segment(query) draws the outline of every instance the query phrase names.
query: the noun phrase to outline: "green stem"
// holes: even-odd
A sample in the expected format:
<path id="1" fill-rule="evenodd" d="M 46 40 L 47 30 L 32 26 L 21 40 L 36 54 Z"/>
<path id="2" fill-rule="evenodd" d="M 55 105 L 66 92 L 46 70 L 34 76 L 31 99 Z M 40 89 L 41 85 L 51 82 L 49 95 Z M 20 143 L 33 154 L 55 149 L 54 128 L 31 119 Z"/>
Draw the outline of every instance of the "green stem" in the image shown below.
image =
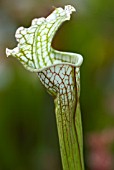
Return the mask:
<path id="1" fill-rule="evenodd" d="M 83 151 L 83 142 L 82 131 L 81 116 L 79 100 L 79 96 L 77 92 L 77 86 L 75 77 L 73 77 L 75 80 L 73 86 L 74 87 L 73 91 L 69 91 L 72 93 L 72 104 L 70 99 L 69 99 L 67 94 L 65 92 L 64 96 L 59 93 L 55 99 L 55 107 L 56 117 L 58 132 L 60 146 L 61 158 L 62 158 L 63 170 L 84 170 Z M 66 99 L 67 103 L 64 108 L 64 102 L 63 98 Z M 73 75 L 72 73 L 72 76 L 75 76 L 75 74 Z"/>

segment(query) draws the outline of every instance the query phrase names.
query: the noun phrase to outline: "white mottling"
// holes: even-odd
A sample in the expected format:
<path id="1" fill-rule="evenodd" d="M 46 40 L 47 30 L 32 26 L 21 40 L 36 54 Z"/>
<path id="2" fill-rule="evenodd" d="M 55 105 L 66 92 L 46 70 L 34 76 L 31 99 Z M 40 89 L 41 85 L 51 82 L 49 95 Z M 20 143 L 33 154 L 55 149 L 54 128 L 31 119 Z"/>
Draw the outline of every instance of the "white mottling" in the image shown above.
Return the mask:
<path id="1" fill-rule="evenodd" d="M 30 67 L 35 68 L 34 63 L 31 61 L 29 61 L 28 64 Z"/>
<path id="2" fill-rule="evenodd" d="M 48 33 L 48 37 L 51 37 L 52 33 L 51 29 Z"/>
<path id="3" fill-rule="evenodd" d="M 49 55 L 48 51 L 46 46 L 42 46 L 42 51 L 44 56 L 47 56 Z M 44 54 L 44 53 L 48 53 L 45 55 Z"/>
<path id="4" fill-rule="evenodd" d="M 34 34 L 31 33 L 28 37 L 29 38 L 34 39 Z M 26 35 L 25 36 L 26 38 Z"/>
<path id="5" fill-rule="evenodd" d="M 52 83 L 49 83 L 49 86 L 52 87 L 53 86 Z"/>
<path id="6" fill-rule="evenodd" d="M 21 44 L 25 43 L 25 39 L 23 38 L 21 38 L 19 42 L 21 43 L 19 44 Z"/>
<path id="7" fill-rule="evenodd" d="M 76 68 L 76 72 L 79 72 L 79 68 L 77 66 Z"/>
<path id="8" fill-rule="evenodd" d="M 29 53 L 26 54 L 26 55 L 28 59 L 32 59 L 32 55 Z"/>
<path id="9" fill-rule="evenodd" d="M 60 16 L 65 16 L 65 11 L 62 11 L 60 14 Z"/>
<path id="10" fill-rule="evenodd" d="M 48 37 L 52 37 L 52 35 L 56 28 L 52 27 L 49 32 L 48 35 Z"/>
<path id="11" fill-rule="evenodd" d="M 57 65 L 55 68 L 55 72 L 58 74 L 60 70 L 60 69 Z"/>
<path id="12" fill-rule="evenodd" d="M 41 68 L 42 66 L 43 68 L 44 64 L 40 59 L 40 63 L 39 64 Z"/>
<path id="13" fill-rule="evenodd" d="M 36 29 L 35 25 L 34 27 L 32 26 L 33 27 L 28 28 L 27 32 L 30 33 L 34 33 Z"/>
<path id="14" fill-rule="evenodd" d="M 47 45 L 46 43 L 43 44 L 42 42 L 42 49 L 45 50 L 43 49 L 48 50 L 46 49 Z"/>
<path id="15" fill-rule="evenodd" d="M 63 94 L 67 93 L 66 92 L 65 87 L 63 90 Z"/>
<path id="16" fill-rule="evenodd" d="M 41 42 L 39 41 L 38 40 L 37 46 L 40 47 L 41 46 Z"/>
<path id="17" fill-rule="evenodd" d="M 34 59 L 36 59 L 37 55 L 36 57 L 36 52 L 33 47 L 33 53 L 32 54 Z"/>
<path id="18" fill-rule="evenodd" d="M 45 82 L 47 85 L 49 82 L 49 81 L 46 77 Z"/>
<path id="19" fill-rule="evenodd" d="M 66 74 L 64 77 L 65 80 L 69 78 L 68 77 Z"/>
<path id="20" fill-rule="evenodd" d="M 45 28 L 44 31 L 46 33 L 48 33 L 49 29 L 47 28 Z"/>
<path id="21" fill-rule="evenodd" d="M 54 53 L 50 53 L 50 57 L 53 58 L 54 58 Z"/>
<path id="22" fill-rule="evenodd" d="M 26 41 L 32 45 L 33 43 L 33 37 L 30 37 L 29 35 L 29 39 Z"/>
<path id="23" fill-rule="evenodd" d="M 40 28 L 41 32 L 44 32 L 46 25 L 42 25 Z"/>
<path id="24" fill-rule="evenodd" d="M 45 78 L 44 74 L 42 74 L 41 77 L 42 80 L 46 79 Z"/>
<path id="25" fill-rule="evenodd" d="M 45 41 L 47 37 L 46 35 L 43 35 L 41 39 L 43 41 Z"/>
<path id="26" fill-rule="evenodd" d="M 46 21 L 47 20 L 43 17 L 37 19 L 37 24 L 39 25 Z"/>
<path id="27" fill-rule="evenodd" d="M 69 80 L 67 79 L 69 79 L 69 75 L 65 75 L 65 79 Z"/>
<path id="28" fill-rule="evenodd" d="M 46 19 L 47 22 L 52 22 L 54 19 L 54 22 L 57 18 L 56 14 L 53 13 L 49 15 Z"/>
<path id="29" fill-rule="evenodd" d="M 51 73 L 50 72 L 49 68 L 47 71 L 46 69 L 47 73 Z"/>
<path id="30" fill-rule="evenodd" d="M 22 33 L 20 32 L 25 28 L 23 27 L 19 27 L 16 31 L 15 35 L 18 34 Z"/>
<path id="31" fill-rule="evenodd" d="M 62 70 L 62 74 L 65 74 L 65 68 L 63 66 Z"/>
<path id="32" fill-rule="evenodd" d="M 30 37 L 32 36 L 28 34 L 25 34 L 24 36 L 26 40 Z"/>
<path id="33" fill-rule="evenodd" d="M 36 18 L 32 20 L 32 25 L 36 25 L 37 24 L 37 20 L 39 19 Z"/>
<path id="34" fill-rule="evenodd" d="M 43 17 L 39 18 L 36 18 L 32 20 L 32 25 L 39 25 L 45 21 L 45 18 Z"/>
<path id="35" fill-rule="evenodd" d="M 47 64 L 48 66 L 49 59 L 48 55 L 45 59 L 45 61 Z"/>
<path id="36" fill-rule="evenodd" d="M 53 74 L 54 72 L 54 67 L 51 67 L 50 69 Z"/>
<path id="37" fill-rule="evenodd" d="M 64 88 L 64 84 L 62 84 L 64 83 L 60 84 L 60 88 L 64 89 L 62 88 Z"/>
<path id="38" fill-rule="evenodd" d="M 49 28 L 52 26 L 51 22 L 50 24 L 49 22 L 46 27 Z"/>
<path id="39" fill-rule="evenodd" d="M 60 14 L 64 11 L 63 8 L 59 7 L 58 9 L 57 7 L 57 12 Z"/>
<path id="40" fill-rule="evenodd" d="M 41 49 L 40 47 L 37 51 L 38 54 L 41 54 Z"/>
<path id="41" fill-rule="evenodd" d="M 51 61 L 49 60 L 47 64 L 48 66 L 51 65 Z"/>
<path id="42" fill-rule="evenodd" d="M 67 93 L 70 92 L 70 86 L 67 86 Z"/>
<path id="43" fill-rule="evenodd" d="M 71 75 L 69 81 L 70 85 L 71 85 L 73 81 Z"/>
<path id="44" fill-rule="evenodd" d="M 62 81 L 58 75 L 57 74 L 56 80 L 57 78 L 58 83 L 61 84 L 62 82 Z"/>
<path id="45" fill-rule="evenodd" d="M 27 62 L 29 60 L 24 56 L 19 57 L 24 61 Z"/>
<path id="46" fill-rule="evenodd" d="M 22 38 L 22 34 L 18 33 L 15 34 L 16 39 L 18 39 Z"/>
<path id="47" fill-rule="evenodd" d="M 53 26 L 50 30 L 48 35 L 50 36 L 54 31 L 54 30 L 57 28 Z"/>
<path id="48" fill-rule="evenodd" d="M 41 38 L 43 35 L 47 35 L 45 33 L 45 31 L 44 29 L 46 28 L 42 29 L 39 30 L 40 36 Z"/>
<path id="49" fill-rule="evenodd" d="M 18 53 L 19 53 L 19 48 L 17 47 L 13 49 L 13 50 L 15 54 Z"/>
<path id="50" fill-rule="evenodd" d="M 37 40 L 40 41 L 41 39 L 40 35 L 39 37 L 38 35 Z"/>
<path id="51" fill-rule="evenodd" d="M 43 41 L 41 42 L 42 46 L 46 45 L 47 47 L 47 42 L 45 41 Z"/>
<path id="52" fill-rule="evenodd" d="M 59 91 L 61 95 L 63 92 L 63 90 L 61 89 Z"/>
<path id="53" fill-rule="evenodd" d="M 57 84 L 57 80 L 55 78 L 54 83 L 56 86 Z"/>
<path id="54" fill-rule="evenodd" d="M 44 57 L 47 57 L 48 56 L 48 52 L 44 51 L 43 54 Z"/>
<path id="55" fill-rule="evenodd" d="M 22 45 L 21 45 L 20 49 L 23 49 L 25 52 L 26 53 L 30 52 L 31 54 L 31 46 L 29 45 L 24 44 Z"/>
<path id="56" fill-rule="evenodd" d="M 62 62 L 58 60 L 54 60 L 54 64 L 57 64 Z"/>
<path id="57" fill-rule="evenodd" d="M 40 68 L 37 57 L 33 52 L 33 61 L 36 69 Z"/>
<path id="58" fill-rule="evenodd" d="M 20 32 L 24 35 L 27 34 L 27 29 L 24 29 Z"/>
<path id="59" fill-rule="evenodd" d="M 47 74 L 47 77 L 51 78 L 52 77 L 52 73 L 51 72 Z"/>
<path id="60" fill-rule="evenodd" d="M 54 80 L 54 76 L 53 73 L 50 79 L 53 83 Z"/>
<path id="61" fill-rule="evenodd" d="M 68 80 L 65 80 L 65 84 L 68 85 Z"/>
<path id="62" fill-rule="evenodd" d="M 70 75 L 71 71 L 71 67 L 69 67 L 67 71 L 67 74 Z"/>
<path id="63" fill-rule="evenodd" d="M 64 76 L 62 73 L 61 74 L 60 72 L 60 76 L 63 80 Z"/>
<path id="64" fill-rule="evenodd" d="M 51 43 L 50 45 L 49 41 L 47 45 L 48 45 L 48 52 L 50 49 Z"/>

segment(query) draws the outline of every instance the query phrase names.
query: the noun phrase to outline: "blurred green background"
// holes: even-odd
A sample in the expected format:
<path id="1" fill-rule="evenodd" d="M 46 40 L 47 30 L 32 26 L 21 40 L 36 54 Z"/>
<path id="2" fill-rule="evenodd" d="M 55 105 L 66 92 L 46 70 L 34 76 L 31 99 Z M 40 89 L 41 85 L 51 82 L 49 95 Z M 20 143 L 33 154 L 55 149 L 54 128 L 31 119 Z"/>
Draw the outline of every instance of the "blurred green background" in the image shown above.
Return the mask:
<path id="1" fill-rule="evenodd" d="M 49 15 L 53 8 L 53 6 L 57 7 L 69 4 L 73 5 L 77 9 L 77 13 L 73 13 L 71 21 L 64 23 L 55 36 L 52 44 L 55 49 L 80 53 L 84 56 L 84 62 L 81 68 L 81 103 L 82 117 L 84 136 L 84 144 L 85 170 L 114 170 L 114 1 L 110 0 L 106 1 L 102 0 L 26 0 L 0 0 L 0 170 L 62 170 L 56 124 L 53 100 L 47 93 L 42 85 L 36 75 L 25 70 L 21 64 L 17 60 L 12 57 L 6 58 L 5 51 L 5 47 L 14 48 L 17 44 L 14 36 L 16 29 L 20 26 L 29 27 L 33 18 L 40 17 Z"/>

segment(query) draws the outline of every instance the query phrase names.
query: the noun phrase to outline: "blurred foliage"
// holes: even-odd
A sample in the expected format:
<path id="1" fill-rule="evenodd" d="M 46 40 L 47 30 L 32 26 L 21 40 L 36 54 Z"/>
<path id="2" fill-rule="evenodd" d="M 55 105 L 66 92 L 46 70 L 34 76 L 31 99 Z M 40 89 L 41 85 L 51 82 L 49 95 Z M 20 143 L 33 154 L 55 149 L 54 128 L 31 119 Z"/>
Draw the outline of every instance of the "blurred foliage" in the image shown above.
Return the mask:
<path id="1" fill-rule="evenodd" d="M 57 49 L 65 51 L 70 51 L 79 53 L 84 56 L 84 62 L 81 68 L 81 105 L 84 136 L 84 146 L 86 166 L 86 170 L 94 170 L 94 164 L 90 165 L 90 161 L 93 161 L 87 156 L 92 154 L 94 150 L 89 148 L 93 144 L 89 136 L 93 135 L 95 139 L 100 142 L 99 137 L 96 133 L 100 135 L 102 131 L 111 132 L 114 127 L 114 1 L 110 0 L 106 1 L 102 0 L 74 0 L 41 0 L 0 0 L 0 170 L 46 170 L 60 170 L 61 168 L 60 156 L 54 111 L 53 99 L 45 91 L 38 79 L 36 75 L 25 70 L 21 64 L 15 58 L 6 58 L 5 51 L 5 47 L 14 48 L 16 45 L 14 34 L 16 30 L 19 26 L 29 27 L 32 19 L 36 17 L 47 16 L 53 9 L 53 7 L 63 6 L 66 4 L 70 4 L 77 8 L 77 13 L 73 15 L 70 22 L 65 22 L 54 37 L 52 46 Z M 108 150 L 109 156 L 113 157 L 114 138 L 110 143 L 110 149 L 106 144 L 104 150 Z M 110 170 L 114 169 L 114 165 L 112 163 L 110 167 L 100 167 L 100 170 Z M 94 142 L 94 143 L 95 149 L 99 145 Z M 106 136 L 108 133 L 102 133 Z M 104 136 L 103 140 L 107 140 Z"/>

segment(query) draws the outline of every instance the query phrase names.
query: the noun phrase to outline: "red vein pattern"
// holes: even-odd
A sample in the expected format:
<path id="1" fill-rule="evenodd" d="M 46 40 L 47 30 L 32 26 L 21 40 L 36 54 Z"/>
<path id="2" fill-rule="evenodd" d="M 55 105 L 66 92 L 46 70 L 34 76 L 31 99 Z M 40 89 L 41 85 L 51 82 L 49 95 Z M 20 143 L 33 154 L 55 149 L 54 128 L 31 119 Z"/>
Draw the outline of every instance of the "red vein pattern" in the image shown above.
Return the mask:
<path id="1" fill-rule="evenodd" d="M 82 129 L 80 129 L 80 126 L 77 129 L 76 122 L 78 121 L 77 125 L 80 125 L 81 121 L 80 117 L 79 106 L 79 94 L 80 90 L 79 79 L 79 69 L 78 67 L 76 68 L 68 65 L 62 64 L 63 65 L 59 64 L 61 65 L 52 66 L 38 73 L 38 77 L 39 77 L 41 81 L 48 91 L 50 93 L 53 95 L 55 103 L 55 108 L 57 123 L 59 138 L 61 154 L 63 165 L 63 169 L 66 170 L 83 170 L 83 165 L 82 136 Z"/>

